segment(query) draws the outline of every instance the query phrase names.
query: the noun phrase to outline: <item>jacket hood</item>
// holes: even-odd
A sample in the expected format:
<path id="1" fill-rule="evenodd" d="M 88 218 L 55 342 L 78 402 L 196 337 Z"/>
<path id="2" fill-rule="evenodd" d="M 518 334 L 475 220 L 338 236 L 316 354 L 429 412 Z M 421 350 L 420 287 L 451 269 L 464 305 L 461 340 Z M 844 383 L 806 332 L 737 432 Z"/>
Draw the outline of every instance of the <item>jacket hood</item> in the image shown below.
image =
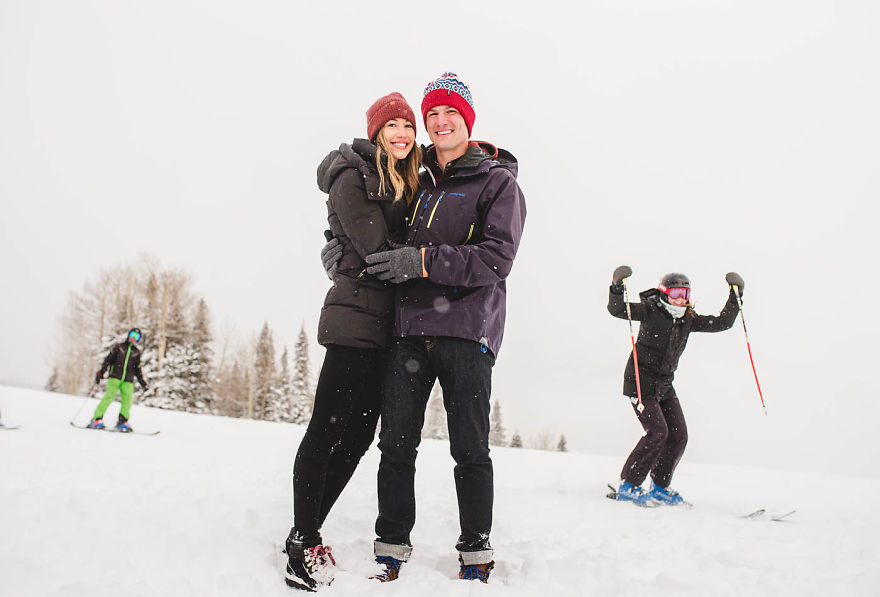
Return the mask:
<path id="1" fill-rule="evenodd" d="M 352 144 L 342 143 L 338 149 L 332 151 L 326 156 L 317 169 L 317 181 L 319 189 L 325 193 L 329 193 L 332 183 L 341 172 L 349 168 L 358 170 L 364 177 L 376 174 L 375 160 L 376 146 L 365 139 L 353 139 Z"/>
<path id="2" fill-rule="evenodd" d="M 508 170 L 516 179 L 518 172 L 518 161 L 509 151 L 498 148 L 489 142 L 481 141 L 469 141 L 469 147 L 463 155 L 447 165 L 446 172 L 441 169 L 437 161 L 436 149 L 433 144 L 427 147 L 422 146 L 424 166 L 430 171 L 435 180 L 448 176 L 459 175 L 473 175 L 483 173 L 494 167 L 502 167 Z"/>

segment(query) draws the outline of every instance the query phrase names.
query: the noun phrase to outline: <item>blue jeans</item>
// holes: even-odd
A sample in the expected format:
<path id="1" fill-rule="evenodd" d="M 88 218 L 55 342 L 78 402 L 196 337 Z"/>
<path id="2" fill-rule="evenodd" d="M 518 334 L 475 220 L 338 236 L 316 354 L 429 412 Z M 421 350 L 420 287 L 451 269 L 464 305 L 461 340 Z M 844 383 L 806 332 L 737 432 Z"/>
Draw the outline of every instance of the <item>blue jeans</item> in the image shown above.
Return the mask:
<path id="1" fill-rule="evenodd" d="M 495 356 L 474 341 L 450 337 L 407 337 L 397 341 L 393 347 L 385 379 L 381 411 L 382 420 L 379 443 L 381 457 L 378 474 L 379 513 L 376 524 L 376 555 L 389 555 L 406 560 L 411 546 L 410 534 L 415 522 L 415 464 L 427 402 L 435 380 L 439 380 L 447 415 L 451 454 L 456 464 L 454 469 L 461 533 L 456 547 L 471 564 L 489 562 L 493 558 L 488 536 L 491 530 L 494 493 L 492 464 L 488 446 L 491 379 Z"/>

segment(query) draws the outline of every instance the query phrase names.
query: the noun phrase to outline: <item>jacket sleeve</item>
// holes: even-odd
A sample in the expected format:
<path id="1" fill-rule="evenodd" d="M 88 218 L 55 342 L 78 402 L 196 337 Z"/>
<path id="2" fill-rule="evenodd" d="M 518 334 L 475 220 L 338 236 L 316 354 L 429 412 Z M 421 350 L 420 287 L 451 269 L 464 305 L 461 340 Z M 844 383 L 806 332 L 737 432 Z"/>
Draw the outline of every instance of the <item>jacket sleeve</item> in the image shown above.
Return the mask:
<path id="1" fill-rule="evenodd" d="M 388 233 L 382 209 L 377 201 L 368 200 L 362 175 L 354 169 L 347 169 L 334 180 L 329 193 L 329 202 L 339 221 L 345 234 L 350 240 L 355 250 L 362 259 L 367 255 L 384 249 Z"/>
<path id="2" fill-rule="evenodd" d="M 103 377 L 107 370 L 113 362 L 114 358 L 114 354 L 116 350 L 116 344 L 110 350 L 106 356 L 104 360 L 98 373 L 98 376 Z"/>
<path id="3" fill-rule="evenodd" d="M 142 375 L 141 367 L 140 362 L 141 355 L 139 354 L 136 359 L 134 363 L 134 373 L 139 382 L 142 387 L 146 387 L 147 385 Z"/>
<path id="4" fill-rule="evenodd" d="M 607 308 L 610 314 L 618 318 L 627 319 L 626 306 L 622 287 L 616 287 L 613 283 L 609 289 L 609 298 Z M 645 306 L 640 302 L 638 303 L 629 303 L 632 319 L 638 321 L 643 321 L 646 310 Z"/>
<path id="5" fill-rule="evenodd" d="M 488 189 L 490 195 L 483 214 L 480 241 L 472 244 L 455 246 L 445 244 L 426 248 L 424 263 L 429 279 L 434 283 L 448 286 L 477 287 L 493 285 L 505 279 L 510 272 L 521 240 L 526 214 L 525 198 L 513 175 L 505 171 L 498 179 L 501 183 Z"/>
<path id="6" fill-rule="evenodd" d="M 701 332 L 717 332 L 729 329 L 734 325 L 737 316 L 739 312 L 739 308 L 736 297 L 732 289 L 727 302 L 719 315 L 717 316 L 695 315 L 692 331 Z"/>

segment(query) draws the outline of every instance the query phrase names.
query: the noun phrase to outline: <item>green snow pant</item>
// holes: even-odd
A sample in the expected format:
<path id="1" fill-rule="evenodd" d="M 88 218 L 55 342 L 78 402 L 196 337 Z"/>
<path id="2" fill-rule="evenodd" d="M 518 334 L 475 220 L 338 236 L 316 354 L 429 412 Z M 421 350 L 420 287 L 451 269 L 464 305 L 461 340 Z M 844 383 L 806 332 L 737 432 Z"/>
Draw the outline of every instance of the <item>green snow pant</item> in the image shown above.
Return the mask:
<path id="1" fill-rule="evenodd" d="M 124 382 L 119 379 L 110 377 L 107 381 L 105 394 L 95 410 L 92 420 L 103 418 L 105 412 L 111 403 L 116 397 L 118 391 L 121 395 L 121 406 L 119 414 L 127 420 L 130 418 L 130 410 L 132 402 L 134 387 L 133 382 Z"/>

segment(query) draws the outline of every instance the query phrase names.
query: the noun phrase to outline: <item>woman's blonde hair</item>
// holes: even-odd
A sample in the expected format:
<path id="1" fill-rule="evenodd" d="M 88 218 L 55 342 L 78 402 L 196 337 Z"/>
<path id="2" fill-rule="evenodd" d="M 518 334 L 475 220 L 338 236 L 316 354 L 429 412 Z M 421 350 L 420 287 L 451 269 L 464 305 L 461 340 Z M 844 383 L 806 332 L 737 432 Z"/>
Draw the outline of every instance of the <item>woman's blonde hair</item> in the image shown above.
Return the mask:
<path id="1" fill-rule="evenodd" d="M 384 195 L 386 188 L 386 169 L 382 163 L 382 155 L 386 156 L 388 181 L 393 189 L 395 200 L 405 199 L 408 205 L 412 201 L 416 194 L 419 183 L 419 170 L 421 163 L 421 148 L 416 144 L 405 159 L 399 160 L 390 152 L 382 132 L 384 128 L 383 126 L 376 136 L 375 142 L 377 146 L 376 159 L 376 164 L 379 175 L 379 193 Z"/>

